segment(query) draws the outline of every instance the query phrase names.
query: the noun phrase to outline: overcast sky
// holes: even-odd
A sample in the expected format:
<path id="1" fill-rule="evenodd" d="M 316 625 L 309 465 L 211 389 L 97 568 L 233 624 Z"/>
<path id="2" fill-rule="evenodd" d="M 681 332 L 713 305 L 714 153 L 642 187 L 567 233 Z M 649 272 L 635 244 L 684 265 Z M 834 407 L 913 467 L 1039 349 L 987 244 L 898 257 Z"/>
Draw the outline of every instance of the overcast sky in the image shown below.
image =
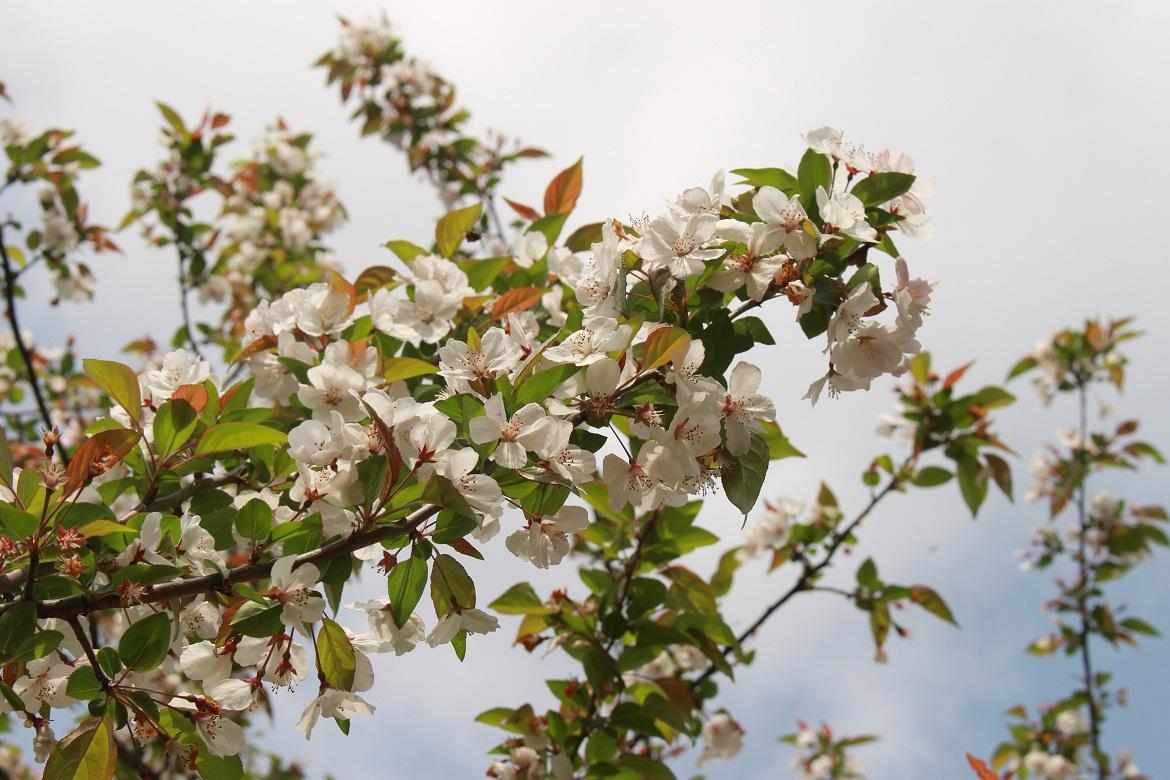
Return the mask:
<path id="1" fill-rule="evenodd" d="M 935 187 L 936 239 L 925 245 L 903 241 L 911 270 L 940 282 L 921 338 L 942 366 L 977 359 L 972 381 L 1000 381 L 1011 363 L 1046 333 L 1088 315 L 1135 315 L 1148 336 L 1132 345 L 1132 378 L 1118 409 L 1144 420 L 1148 439 L 1170 445 L 1166 405 L 1167 270 L 1160 208 L 1170 125 L 1167 3 L 1016 2 L 656 3 L 415 3 L 386 7 L 412 51 L 455 81 L 478 129 L 493 127 L 553 152 L 553 160 L 524 163 L 507 176 L 502 194 L 532 204 L 555 172 L 584 154 L 585 188 L 574 221 L 657 212 L 664 198 L 707 181 L 718 168 L 794 165 L 802 149 L 800 132 L 829 123 L 872 148 L 892 146 L 911 154 Z M 859 753 L 874 779 L 965 777 L 964 752 L 989 755 L 1003 733 L 1003 711 L 1013 704 L 1056 700 L 1075 686 L 1072 662 L 1026 658 L 1021 649 L 1051 625 L 1039 606 L 1052 590 L 1046 574 L 1019 573 L 1011 553 L 1045 517 L 1041 508 L 992 498 L 973 522 L 951 486 L 891 499 L 863 529 L 863 548 L 889 580 L 934 584 L 952 604 L 961 631 L 919 614 L 907 616 L 912 640 L 890 642 L 890 663 L 875 665 L 864 615 L 815 594 L 795 600 L 761 633 L 759 658 L 720 699 L 747 728 L 747 748 L 734 762 L 709 767 L 709 778 L 778 778 L 792 754 L 774 740 L 800 717 L 883 738 Z M 97 220 L 115 225 L 127 208 L 132 171 L 158 160 L 156 98 L 191 116 L 209 106 L 232 113 L 239 136 L 251 139 L 279 114 L 294 128 L 315 132 L 325 174 L 336 181 L 352 220 L 330 239 L 351 274 L 392 258 L 379 244 L 395 237 L 426 243 L 441 210 L 429 187 L 408 175 L 400 154 L 358 133 L 310 63 L 335 41 L 336 25 L 329 4 L 308 2 L 88 3 L 4 1 L 0 75 L 17 102 L 0 116 L 20 115 L 34 127 L 70 126 L 105 165 L 81 180 Z M 488 706 L 551 703 L 542 681 L 568 667 L 508 647 L 516 621 L 505 619 L 503 631 L 469 643 L 468 661 L 460 666 L 446 648 L 377 661 L 376 718 L 355 721 L 349 739 L 323 723 L 308 747 L 291 727 L 309 690 L 277 696 L 280 713 L 268 744 L 304 757 L 314 776 L 410 778 L 480 777 L 497 734 L 471 719 Z M 857 476 L 874 454 L 894 446 L 874 436 L 875 418 L 893 402 L 887 384 L 811 408 L 798 399 L 821 366 L 820 344 L 804 341 L 786 309 L 764 314 L 779 344 L 760 356 L 782 427 L 810 457 L 773 466 L 765 494 L 810 497 L 823 477 L 850 508 L 865 500 Z M 123 344 L 146 333 L 169 334 L 178 323 L 173 257 L 125 235 L 125 256 L 97 258 L 98 301 L 26 316 L 45 344 L 75 333 L 86 356 L 114 357 Z M 1170 683 L 1167 642 L 1151 639 L 1139 653 L 1098 650 L 1097 662 L 1134 690 L 1132 709 L 1109 717 L 1106 744 L 1129 747 L 1151 777 L 1170 777 L 1165 741 Z M 1001 416 L 1001 430 L 1018 451 L 1016 483 L 1027 486 L 1026 462 L 1053 428 L 1073 422 L 1068 404 L 1042 410 L 1023 382 L 1020 405 Z M 1169 556 L 1163 556 L 1117 588 L 1116 598 L 1163 628 L 1170 626 Z M 570 576 L 569 563 L 542 578 L 494 544 L 488 563 L 471 571 L 485 597 L 527 578 L 541 591 Z M 744 626 L 787 582 L 749 564 L 728 607 L 733 625 Z M 1165 470 L 1094 481 L 1138 501 L 1167 501 Z M 702 523 L 733 542 L 739 536 L 737 513 L 716 496 Z M 376 13 L 377 3 L 336 3 L 350 17 Z M 710 549 L 694 565 L 708 572 L 719 552 Z M 362 591 L 385 592 L 381 579 L 367 576 Z M 692 755 L 679 761 L 680 778 L 693 773 Z M 855 567 L 849 560 L 833 576 L 846 582 Z"/>

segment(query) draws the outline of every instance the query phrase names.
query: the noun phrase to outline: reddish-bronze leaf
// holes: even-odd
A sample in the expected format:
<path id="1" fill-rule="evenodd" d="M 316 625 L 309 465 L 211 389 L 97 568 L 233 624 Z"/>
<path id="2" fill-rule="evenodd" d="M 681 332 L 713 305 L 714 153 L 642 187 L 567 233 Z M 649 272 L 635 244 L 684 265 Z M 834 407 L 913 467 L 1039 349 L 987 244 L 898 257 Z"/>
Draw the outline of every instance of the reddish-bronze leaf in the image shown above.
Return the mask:
<path id="1" fill-rule="evenodd" d="M 946 376 L 943 385 L 944 389 L 951 387 L 960 380 L 973 363 L 974 362 L 969 362 L 956 369 Z"/>
<path id="2" fill-rule="evenodd" d="M 492 319 L 502 319 L 511 313 L 517 313 L 525 311 L 536 305 L 546 290 L 540 287 L 529 286 L 510 290 L 500 295 L 492 306 L 491 315 Z"/>
<path id="3" fill-rule="evenodd" d="M 541 218 L 541 214 L 535 209 L 531 207 L 511 200 L 507 198 L 502 199 L 522 218 L 529 221 L 535 221 Z"/>
<path id="4" fill-rule="evenodd" d="M 975 772 L 979 780 L 1000 780 L 999 776 L 988 768 L 984 762 L 968 753 L 967 758 L 969 765 Z"/>
<path id="5" fill-rule="evenodd" d="M 544 210 L 546 215 L 569 214 L 574 208 L 581 192 L 583 183 L 582 166 L 582 160 L 580 157 L 575 164 L 559 173 L 547 187 L 544 198 Z"/>
<path id="6" fill-rule="evenodd" d="M 392 268 L 382 265 L 376 265 L 365 269 L 359 274 L 353 286 L 358 296 L 362 296 L 382 288 L 392 286 L 396 283 L 397 274 Z"/>
<path id="7" fill-rule="evenodd" d="M 129 453 L 141 438 L 141 431 L 120 428 L 100 432 L 82 442 L 73 456 L 67 469 L 63 495 L 70 496 L 86 484 L 91 478 L 106 472 Z"/>
<path id="8" fill-rule="evenodd" d="M 206 406 L 209 400 L 209 395 L 207 390 L 203 385 L 191 384 L 179 386 L 172 394 L 172 399 L 179 399 L 187 401 L 195 410 L 199 414 Z"/>
<path id="9" fill-rule="evenodd" d="M 253 341 L 234 356 L 231 362 L 236 363 L 247 359 L 256 354 L 277 346 L 278 340 L 276 336 L 272 335 L 265 335 Z"/>
<path id="10" fill-rule="evenodd" d="M 483 555 L 469 542 L 464 538 L 460 538 L 449 544 L 451 547 L 462 554 L 481 560 L 483 560 Z"/>

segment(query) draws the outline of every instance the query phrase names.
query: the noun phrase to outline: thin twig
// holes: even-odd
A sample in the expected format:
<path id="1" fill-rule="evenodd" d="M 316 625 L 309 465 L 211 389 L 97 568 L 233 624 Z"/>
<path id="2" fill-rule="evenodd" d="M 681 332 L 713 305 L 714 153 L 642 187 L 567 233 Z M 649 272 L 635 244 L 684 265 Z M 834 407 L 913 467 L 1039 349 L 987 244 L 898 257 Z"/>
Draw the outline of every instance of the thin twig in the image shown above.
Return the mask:
<path id="1" fill-rule="evenodd" d="M 1091 752 L 1097 765 L 1099 780 L 1107 780 L 1109 774 L 1107 761 L 1100 748 L 1100 717 L 1093 666 L 1090 652 L 1091 622 L 1088 600 L 1092 573 L 1088 561 L 1087 540 L 1089 520 L 1086 509 L 1086 482 L 1088 474 L 1087 447 L 1087 399 L 1086 378 L 1077 382 L 1079 412 L 1078 419 L 1079 439 L 1075 456 L 1081 465 L 1076 494 L 1077 519 L 1079 528 L 1077 559 L 1078 570 L 1077 609 L 1080 621 L 1079 636 L 1081 662 L 1088 705 L 1090 725 Z"/>
<path id="2" fill-rule="evenodd" d="M 902 465 L 887 484 L 879 491 L 871 496 L 870 500 L 860 513 L 843 528 L 834 534 L 820 561 L 815 564 L 807 560 L 803 561 L 802 573 L 796 582 L 767 607 L 753 623 L 738 635 L 736 645 L 725 646 L 722 650 L 723 657 L 727 657 L 739 646 L 754 636 L 770 617 L 792 598 L 799 593 L 813 589 L 813 584 L 821 571 L 828 567 L 839 549 L 859 525 L 885 496 L 899 487 L 901 483 L 899 475 L 906 464 Z M 688 685 L 692 691 L 713 675 L 718 668 L 712 663 L 696 678 Z"/>
<path id="3" fill-rule="evenodd" d="M 20 354 L 41 417 L 47 430 L 52 432 L 54 425 L 35 368 L 31 351 L 26 344 L 19 324 L 15 297 L 16 283 L 9 255 L 3 238 L 3 226 L 0 224 L 0 258 L 3 264 L 7 310 L 6 315 L 12 330 L 15 343 Z M 68 467 L 69 461 L 65 448 L 58 440 L 55 446 L 63 463 Z"/>

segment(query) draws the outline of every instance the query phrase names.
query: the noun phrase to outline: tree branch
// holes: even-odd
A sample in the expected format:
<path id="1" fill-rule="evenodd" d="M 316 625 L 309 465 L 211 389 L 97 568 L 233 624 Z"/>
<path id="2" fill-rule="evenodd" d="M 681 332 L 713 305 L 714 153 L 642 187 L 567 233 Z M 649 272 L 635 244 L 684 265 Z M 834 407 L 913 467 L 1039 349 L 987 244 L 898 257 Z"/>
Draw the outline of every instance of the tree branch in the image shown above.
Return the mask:
<path id="1" fill-rule="evenodd" d="M 181 309 L 184 327 L 188 343 L 196 357 L 201 360 L 205 359 L 195 339 L 189 307 L 189 290 L 185 274 L 187 254 L 182 244 L 178 244 L 178 282 L 180 290 Z"/>
<path id="2" fill-rule="evenodd" d="M 148 587 L 136 603 L 151 604 L 212 592 L 229 590 L 234 584 L 254 581 L 268 577 L 274 562 L 245 564 L 230 570 L 225 574 L 217 573 L 191 578 L 174 580 Z M 370 528 L 298 556 L 294 568 L 310 563 L 329 560 L 379 542 L 403 531 L 413 530 L 440 511 L 442 507 L 435 505 L 419 510 L 400 523 Z M 37 602 L 37 613 L 40 618 L 69 618 L 97 611 L 122 606 L 122 597 L 114 591 L 95 595 L 87 594 Z M 0 605 L 1 616 L 11 605 Z"/>
<path id="3" fill-rule="evenodd" d="M 52 431 L 53 423 L 35 368 L 31 352 L 26 344 L 19 324 L 15 296 L 16 282 L 8 252 L 3 237 L 3 226 L 0 224 L 0 260 L 2 260 L 5 285 L 6 316 L 12 330 L 15 343 L 20 354 L 41 417 L 47 430 Z M 63 463 L 68 467 L 69 461 L 65 448 L 58 440 L 55 446 Z"/>
<path id="4" fill-rule="evenodd" d="M 814 564 L 806 559 L 803 563 L 803 570 L 798 580 L 766 608 L 756 620 L 737 636 L 737 645 L 741 645 L 754 636 L 770 617 L 792 598 L 800 592 L 811 590 L 817 577 L 831 562 L 839 549 L 859 525 L 885 496 L 898 488 L 901 482 L 898 476 L 905 467 L 905 462 L 895 473 L 894 477 L 879 491 L 872 495 L 867 505 L 843 528 L 834 534 L 820 561 Z M 716 666 L 712 663 L 688 685 L 692 691 L 716 672 Z M 723 657 L 727 657 L 735 650 L 735 646 L 727 645 L 722 650 Z"/>
<path id="5" fill-rule="evenodd" d="M 1078 577 L 1076 603 L 1080 621 L 1079 636 L 1081 663 L 1089 711 L 1091 752 L 1097 765 L 1099 780 L 1107 780 L 1109 773 L 1107 759 L 1100 749 L 1101 720 L 1097 698 L 1095 675 L 1090 652 L 1091 622 L 1088 600 L 1092 573 L 1088 560 L 1087 537 L 1089 520 L 1086 509 L 1086 482 L 1088 475 L 1087 440 L 1087 396 L 1086 379 L 1077 382 L 1078 400 L 1078 424 L 1079 438 L 1076 455 L 1081 467 L 1076 494 L 1077 517 L 1079 530 L 1077 555 Z"/>

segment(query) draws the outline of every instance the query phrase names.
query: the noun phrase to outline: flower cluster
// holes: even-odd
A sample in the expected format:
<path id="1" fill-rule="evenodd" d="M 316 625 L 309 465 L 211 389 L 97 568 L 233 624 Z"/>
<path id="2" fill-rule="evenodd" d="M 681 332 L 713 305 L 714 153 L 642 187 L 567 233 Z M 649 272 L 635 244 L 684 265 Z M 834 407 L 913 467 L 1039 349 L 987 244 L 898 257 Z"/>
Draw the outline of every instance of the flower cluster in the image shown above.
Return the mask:
<path id="1" fill-rule="evenodd" d="M 837 737 L 828 724 L 824 724 L 817 730 L 802 722 L 798 722 L 798 732 L 780 737 L 781 741 L 795 746 L 798 752 L 792 761 L 800 780 L 865 780 L 864 768 L 857 758 L 849 754 L 849 750 L 875 741 L 876 737 L 866 735 Z"/>
<path id="2" fill-rule="evenodd" d="M 198 355 L 201 344 L 218 343 L 229 357 L 237 352 L 247 316 L 257 304 L 316 281 L 339 268 L 338 259 L 321 243 L 323 236 L 339 227 L 346 217 L 333 185 L 320 178 L 314 166 L 319 154 L 310 146 L 312 135 L 293 133 L 281 119 L 253 144 L 249 156 L 234 163 L 231 175 L 220 175 L 214 168 L 219 149 L 232 140 L 226 129 L 231 119 L 225 114 L 208 112 L 190 128 L 172 108 L 158 104 L 166 123 L 160 138 L 168 156 L 153 169 L 138 171 L 132 189 L 132 209 L 123 220 L 124 226 L 139 221 L 147 238 L 156 246 L 174 245 L 178 254 L 181 298 L 185 321 L 173 340 L 175 345 L 188 344 Z M 222 197 L 219 219 L 213 223 L 198 222 L 192 207 L 194 197 L 213 191 Z M 220 322 L 211 324 L 193 321 L 187 296 L 196 291 L 201 302 L 224 305 Z"/>
<path id="3" fill-rule="evenodd" d="M 64 347 L 36 347 L 34 335 L 20 326 L 17 301 L 25 296 L 25 276 L 38 267 L 46 269 L 55 295 L 50 303 L 55 306 L 63 301 L 84 302 L 92 299 L 96 280 L 88 264 L 77 257 L 85 252 L 119 251 L 104 227 L 89 220 L 88 207 L 80 198 L 77 185 L 81 172 L 98 167 L 99 160 L 74 142 L 72 131 L 49 129 L 35 135 L 17 118 L 0 119 L 0 142 L 7 158 L 0 193 L 20 194 L 35 187 L 40 225 L 27 228 L 9 215 L 0 222 L 0 259 L 3 263 L 3 284 L 9 333 L 1 337 L 0 402 L 6 405 L 3 418 L 15 442 L 36 441 L 38 426 L 49 436 L 43 444 L 16 453 L 22 461 L 62 439 L 67 447 L 77 443 L 96 401 L 76 369 L 71 339 Z"/>
<path id="4" fill-rule="evenodd" d="M 1088 411 L 1090 393 L 1098 383 L 1122 388 L 1127 361 L 1119 346 L 1136 335 L 1125 319 L 1111 322 L 1088 320 L 1082 328 L 1061 330 L 1016 364 L 1009 375 L 1014 377 L 1039 368 L 1040 376 L 1034 383 L 1043 403 L 1050 403 L 1057 392 L 1075 396 L 1079 412 L 1077 429 L 1059 432 L 1060 445 L 1050 445 L 1035 457 L 1030 468 L 1034 481 L 1027 498 L 1048 503 L 1049 523 L 1035 528 L 1030 548 L 1018 552 L 1022 568 L 1060 571 L 1055 580 L 1057 594 L 1044 605 L 1056 627 L 1028 645 L 1028 653 L 1045 657 L 1060 651 L 1080 658 L 1079 686 L 1065 698 L 1042 708 L 1034 718 L 1020 705 L 1012 709 L 1011 739 L 997 747 L 991 768 L 1018 771 L 1020 777 L 1061 780 L 1093 775 L 1103 778 L 1139 778 L 1143 776 L 1133 759 L 1122 751 L 1112 757 L 1102 746 L 1103 725 L 1109 708 L 1123 704 L 1127 693 L 1110 689 L 1111 675 L 1094 668 L 1093 644 L 1103 640 L 1112 646 L 1137 645 L 1140 636 L 1158 634 L 1153 626 L 1108 599 L 1105 587 L 1151 556 L 1157 547 L 1170 544 L 1163 527 L 1169 516 L 1162 506 L 1130 503 L 1103 489 L 1089 496 L 1088 478 L 1115 469 L 1134 470 L 1144 461 L 1165 462 L 1160 452 L 1148 443 L 1135 438 L 1140 423 L 1127 419 L 1107 430 L 1091 430 Z"/>
<path id="5" fill-rule="evenodd" d="M 502 168 L 521 157 L 542 157 L 545 153 L 533 148 L 524 148 L 499 134 L 491 134 L 485 142 L 469 135 L 464 127 L 470 113 L 456 104 L 456 88 L 426 63 L 405 53 L 393 26 L 384 16 L 357 21 L 340 18 L 342 28 L 336 48 L 322 55 L 315 64 L 328 70 L 328 84 L 337 83 L 343 103 L 352 100 L 356 104 L 351 117 L 362 121 L 362 135 L 377 135 L 405 153 L 411 170 L 422 173 L 436 189 L 444 205 L 449 208 L 465 196 L 488 197 L 497 185 Z"/>

